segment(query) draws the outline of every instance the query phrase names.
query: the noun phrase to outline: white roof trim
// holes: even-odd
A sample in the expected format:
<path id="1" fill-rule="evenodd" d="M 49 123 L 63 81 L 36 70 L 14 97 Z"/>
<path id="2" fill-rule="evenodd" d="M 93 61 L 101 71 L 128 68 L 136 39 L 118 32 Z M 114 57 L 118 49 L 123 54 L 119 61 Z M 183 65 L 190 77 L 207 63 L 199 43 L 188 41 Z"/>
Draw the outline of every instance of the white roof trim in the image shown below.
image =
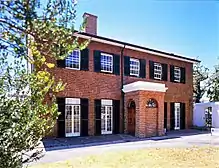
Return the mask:
<path id="1" fill-rule="evenodd" d="M 125 48 L 137 51 L 153 54 L 159 56 L 168 58 L 182 61 L 187 62 L 193 63 L 197 63 L 198 62 L 186 59 L 176 57 L 168 55 L 169 54 L 163 54 L 156 52 L 151 51 L 139 48 L 130 46 L 128 45 L 126 45 Z M 124 45 L 119 43 L 113 42 L 110 41 L 97 38 L 84 35 L 79 34 L 75 34 L 75 36 L 80 37 L 86 39 L 92 39 L 90 40 L 94 41 L 107 44 L 116 46 L 120 47 L 124 47 Z"/>
<path id="2" fill-rule="evenodd" d="M 219 105 L 219 102 L 206 102 L 202 103 L 196 103 L 195 106 L 215 106 Z"/>
<path id="3" fill-rule="evenodd" d="M 167 92 L 165 91 L 169 88 L 165 87 L 165 84 L 151 82 L 137 81 L 138 82 L 134 82 L 123 86 L 123 89 L 122 89 L 124 93 L 128 93 L 129 92 L 142 90 L 149 91 L 163 92 Z"/>

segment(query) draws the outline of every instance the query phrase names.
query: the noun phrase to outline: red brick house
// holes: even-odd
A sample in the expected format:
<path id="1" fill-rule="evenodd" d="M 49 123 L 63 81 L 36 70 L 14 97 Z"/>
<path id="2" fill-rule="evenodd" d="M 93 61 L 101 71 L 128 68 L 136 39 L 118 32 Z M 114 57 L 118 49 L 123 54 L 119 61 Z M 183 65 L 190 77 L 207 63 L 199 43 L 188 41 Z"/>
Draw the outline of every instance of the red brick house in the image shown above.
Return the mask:
<path id="1" fill-rule="evenodd" d="M 171 130 L 186 129 L 192 126 L 193 107 L 192 103 L 193 97 L 193 63 L 200 62 L 197 60 L 140 46 L 100 36 L 97 35 L 97 17 L 93 15 L 85 13 L 84 16 L 88 16 L 87 25 L 85 32 L 74 34 L 82 39 L 92 39 L 87 48 L 81 51 L 77 50 L 73 51 L 71 55 L 64 60 L 57 60 L 57 67 L 53 72 L 57 80 L 61 78 L 67 84 L 65 90 L 58 95 L 57 101 L 59 109 L 61 113 L 52 132 L 53 136 L 62 137 L 82 136 L 124 133 L 132 134 L 138 137 L 146 137 L 160 135 L 164 135 L 164 128 Z"/>

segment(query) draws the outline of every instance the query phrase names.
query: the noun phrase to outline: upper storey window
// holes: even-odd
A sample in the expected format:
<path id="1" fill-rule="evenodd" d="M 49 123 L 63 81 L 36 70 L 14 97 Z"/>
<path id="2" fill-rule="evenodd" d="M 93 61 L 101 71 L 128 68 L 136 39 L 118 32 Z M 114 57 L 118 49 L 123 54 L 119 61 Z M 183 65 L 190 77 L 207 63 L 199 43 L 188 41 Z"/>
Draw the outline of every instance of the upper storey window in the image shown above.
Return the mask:
<path id="1" fill-rule="evenodd" d="M 94 67 L 93 67 L 95 72 L 100 72 L 108 74 L 111 74 L 120 75 L 120 55 L 115 54 L 113 53 L 109 53 L 102 51 L 98 50 L 94 50 L 93 53 L 93 59 Z"/>
<path id="2" fill-rule="evenodd" d="M 154 63 L 154 79 L 157 79 L 161 80 L 162 78 L 162 65 L 159 63 Z"/>
<path id="3" fill-rule="evenodd" d="M 170 80 L 171 82 L 182 83 L 186 83 L 186 69 L 183 67 L 176 66 L 172 65 L 170 65 Z"/>
<path id="4" fill-rule="evenodd" d="M 175 65 L 174 70 L 174 81 L 176 82 L 180 82 L 181 76 L 181 74 L 180 67 L 176 67 Z"/>
<path id="5" fill-rule="evenodd" d="M 113 56 L 109 54 L 103 53 L 101 53 L 101 71 L 105 72 L 109 72 L 112 73 L 113 71 Z"/>
<path id="6" fill-rule="evenodd" d="M 149 75 L 150 79 L 160 80 L 165 81 L 167 81 L 168 77 L 168 68 L 167 64 L 158 62 L 155 62 L 150 60 L 149 63 Z"/>
<path id="7" fill-rule="evenodd" d="M 79 70 L 80 68 L 80 59 L 81 61 L 80 54 L 80 50 L 74 50 L 66 59 L 66 67 Z"/>
<path id="8" fill-rule="evenodd" d="M 75 50 L 70 53 L 66 58 L 67 59 L 63 59 L 57 60 L 57 67 L 61 68 L 65 68 L 77 70 L 81 70 L 88 71 L 89 69 L 89 50 L 90 49 L 86 48 L 82 50 Z M 65 52 L 66 51 L 62 51 L 59 53 L 64 52 L 60 55 L 65 54 Z"/>
<path id="9" fill-rule="evenodd" d="M 138 59 L 136 59 L 130 58 L 130 75 L 139 76 L 140 67 L 140 63 Z"/>
<path id="10" fill-rule="evenodd" d="M 140 59 L 132 58 L 129 56 L 124 56 L 124 75 L 127 76 L 137 77 L 142 78 L 146 78 L 146 60 L 144 59 Z"/>

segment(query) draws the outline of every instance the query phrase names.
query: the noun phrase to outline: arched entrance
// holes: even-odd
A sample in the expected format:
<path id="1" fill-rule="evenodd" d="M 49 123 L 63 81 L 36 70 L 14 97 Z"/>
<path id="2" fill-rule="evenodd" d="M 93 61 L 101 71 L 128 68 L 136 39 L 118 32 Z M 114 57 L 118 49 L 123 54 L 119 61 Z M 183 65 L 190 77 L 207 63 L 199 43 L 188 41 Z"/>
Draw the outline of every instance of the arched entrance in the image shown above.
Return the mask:
<path id="1" fill-rule="evenodd" d="M 135 119 L 136 121 L 135 117 L 136 119 L 136 106 L 134 101 L 130 101 L 129 105 L 128 106 L 128 133 L 132 135 L 135 135 L 135 128 L 136 124 Z"/>

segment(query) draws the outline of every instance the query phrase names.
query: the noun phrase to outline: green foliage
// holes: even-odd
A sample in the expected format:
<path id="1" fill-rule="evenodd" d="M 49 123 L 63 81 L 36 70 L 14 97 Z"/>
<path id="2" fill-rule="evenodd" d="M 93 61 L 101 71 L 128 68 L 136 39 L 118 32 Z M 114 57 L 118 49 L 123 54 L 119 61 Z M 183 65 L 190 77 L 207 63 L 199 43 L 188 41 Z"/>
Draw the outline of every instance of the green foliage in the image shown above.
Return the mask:
<path id="1" fill-rule="evenodd" d="M 205 67 L 199 63 L 198 63 L 193 66 L 193 95 L 195 103 L 200 103 L 200 101 L 203 96 L 206 92 L 208 87 L 209 87 L 210 84 L 208 80 L 207 80 L 209 76 L 209 69 Z"/>
<path id="2" fill-rule="evenodd" d="M 219 101 L 219 65 L 216 65 L 212 76 L 210 80 L 211 82 L 211 84 L 207 92 L 207 95 L 211 102 L 212 101 Z"/>
<path id="3" fill-rule="evenodd" d="M 5 168 L 9 167 L 12 168 L 22 167 L 22 163 L 36 159 L 39 153 L 34 153 L 30 156 L 26 156 L 25 161 L 23 158 L 24 154 L 37 146 L 39 142 L 52 127 L 59 114 L 57 109 L 56 98 L 57 93 L 64 89 L 64 85 L 61 81 L 56 79 L 50 72 L 55 65 L 51 60 L 59 59 L 63 59 L 76 48 L 84 48 L 90 41 L 86 41 L 79 43 L 77 38 L 73 37 L 74 32 L 75 6 L 72 0 L 48 0 L 47 4 L 38 9 L 40 0 L 8 0 L 6 1 L 0 1 L 0 28 L 1 32 L 0 37 L 0 122 L 0 167 Z M 52 97 L 50 101 L 44 101 L 48 93 L 52 93 Z M 30 72 L 27 68 L 27 62 L 35 68 Z M 84 29 L 84 22 L 80 28 Z M 61 49 L 67 52 L 60 52 Z"/>

